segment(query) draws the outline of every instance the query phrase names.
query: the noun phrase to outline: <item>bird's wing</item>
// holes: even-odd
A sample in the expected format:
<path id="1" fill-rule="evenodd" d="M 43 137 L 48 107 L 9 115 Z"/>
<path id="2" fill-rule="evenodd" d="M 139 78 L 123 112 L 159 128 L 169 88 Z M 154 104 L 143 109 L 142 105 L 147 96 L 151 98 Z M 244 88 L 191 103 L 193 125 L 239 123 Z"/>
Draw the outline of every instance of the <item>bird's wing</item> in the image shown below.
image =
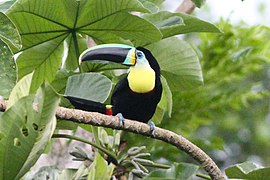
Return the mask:
<path id="1" fill-rule="evenodd" d="M 118 97 L 119 94 L 120 96 L 123 92 L 125 93 L 129 91 L 129 87 L 127 79 L 127 77 L 126 77 L 122 79 L 116 84 L 116 85 L 112 94 L 111 102 L 112 106 L 114 103 L 113 103 L 116 97 Z"/>

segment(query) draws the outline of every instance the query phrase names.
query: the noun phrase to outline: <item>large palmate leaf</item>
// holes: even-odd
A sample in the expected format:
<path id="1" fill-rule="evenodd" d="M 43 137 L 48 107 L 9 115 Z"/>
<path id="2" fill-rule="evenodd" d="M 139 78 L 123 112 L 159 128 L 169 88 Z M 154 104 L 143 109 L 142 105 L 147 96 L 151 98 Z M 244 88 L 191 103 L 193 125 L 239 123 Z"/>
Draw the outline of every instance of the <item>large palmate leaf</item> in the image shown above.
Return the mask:
<path id="1" fill-rule="evenodd" d="M 20 79 L 26 75 L 34 71 L 34 72 L 31 85 L 30 92 L 35 92 L 42 83 L 46 80 L 50 83 L 54 78 L 57 72 L 57 70 L 61 64 L 61 58 L 63 55 L 64 51 L 64 47 L 62 41 L 65 39 L 62 37 L 58 37 L 53 41 L 49 41 L 41 44 L 30 49 L 25 50 L 19 57 L 16 62 L 17 62 L 18 72 L 18 78 Z"/>
<path id="2" fill-rule="evenodd" d="M 144 18 L 148 20 L 154 24 L 159 28 L 163 35 L 163 38 L 169 37 L 174 35 L 187 33 L 192 32 L 220 32 L 220 30 L 214 25 L 205 21 L 199 19 L 193 16 L 182 13 L 173 13 L 166 11 L 162 11 L 157 13 L 151 14 L 147 14 L 143 16 Z"/>
<path id="3" fill-rule="evenodd" d="M 190 88 L 193 88 L 203 83 L 202 73 L 201 68 L 198 57 L 195 52 L 188 43 L 182 40 L 175 37 L 171 37 L 173 38 L 168 38 L 156 43 L 146 46 L 151 51 L 158 61 L 161 68 L 161 73 L 166 79 L 168 84 L 172 91 L 178 91 Z"/>
<path id="4" fill-rule="evenodd" d="M 138 0 L 109 0 L 105 1 L 95 0 L 82 0 L 78 1 L 74 0 L 48 0 L 44 1 L 36 0 L 18 0 L 7 13 L 8 15 L 17 26 L 22 38 L 23 47 L 22 48 L 23 53 L 18 58 L 18 65 L 19 79 L 31 72 L 35 71 L 33 77 L 31 91 L 36 90 L 44 80 L 52 81 L 53 77 L 55 77 L 56 73 L 62 62 L 64 67 L 70 70 L 75 70 L 78 66 L 78 60 L 79 55 L 86 47 L 86 43 L 84 37 L 87 35 L 91 37 L 98 43 L 121 42 L 125 39 L 147 43 L 158 41 L 161 37 L 161 33 L 154 25 L 140 17 L 130 14 L 131 11 L 148 12 Z"/>
<path id="5" fill-rule="evenodd" d="M 24 175 L 33 165 L 37 160 L 44 150 L 55 128 L 56 120 L 54 115 L 59 98 L 49 86 L 42 87 L 41 95 L 43 98 L 39 99 L 38 103 L 39 107 L 37 112 L 32 108 L 33 102 L 35 97 L 32 95 L 24 97 L 19 100 L 10 108 L 6 112 L 1 115 L 0 120 L 0 180 L 18 179 Z"/>

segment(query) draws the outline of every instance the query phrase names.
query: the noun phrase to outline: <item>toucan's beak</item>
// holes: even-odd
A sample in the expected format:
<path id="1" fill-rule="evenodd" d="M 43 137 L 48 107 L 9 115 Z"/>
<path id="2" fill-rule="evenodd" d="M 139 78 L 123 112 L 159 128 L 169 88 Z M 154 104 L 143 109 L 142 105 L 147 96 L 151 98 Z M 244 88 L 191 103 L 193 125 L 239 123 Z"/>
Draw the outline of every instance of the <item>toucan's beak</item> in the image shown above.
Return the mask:
<path id="1" fill-rule="evenodd" d="M 102 60 L 114 62 L 118 63 L 122 63 L 122 64 L 131 66 L 135 65 L 136 61 L 136 48 L 131 46 L 120 44 L 105 44 L 103 45 L 98 45 L 93 47 L 86 50 L 80 55 L 79 60 L 81 62 L 95 60 Z"/>

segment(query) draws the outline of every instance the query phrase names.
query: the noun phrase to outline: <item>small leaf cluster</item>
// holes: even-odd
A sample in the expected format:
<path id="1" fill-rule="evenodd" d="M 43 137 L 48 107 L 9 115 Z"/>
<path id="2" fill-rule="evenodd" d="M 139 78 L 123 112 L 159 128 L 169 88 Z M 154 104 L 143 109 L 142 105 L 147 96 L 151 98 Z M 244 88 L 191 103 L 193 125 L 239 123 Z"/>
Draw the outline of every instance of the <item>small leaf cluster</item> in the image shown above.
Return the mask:
<path id="1" fill-rule="evenodd" d="M 268 167 L 262 167 L 254 163 L 250 162 L 246 162 L 238 164 L 237 164 L 226 169 L 225 171 L 228 178 L 237 179 L 245 179 L 262 180 L 266 180 L 269 178 L 270 172 L 270 168 Z"/>

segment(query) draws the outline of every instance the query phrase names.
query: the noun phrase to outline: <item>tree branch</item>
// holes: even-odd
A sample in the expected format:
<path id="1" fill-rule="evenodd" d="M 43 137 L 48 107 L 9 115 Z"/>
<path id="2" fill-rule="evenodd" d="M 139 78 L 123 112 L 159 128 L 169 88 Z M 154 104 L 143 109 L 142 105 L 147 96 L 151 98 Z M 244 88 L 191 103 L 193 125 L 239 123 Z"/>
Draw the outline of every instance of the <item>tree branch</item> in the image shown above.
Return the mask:
<path id="1" fill-rule="evenodd" d="M 196 7 L 194 3 L 193 4 L 192 0 L 183 0 L 183 1 L 175 11 L 178 12 L 180 12 L 190 14 L 193 12 Z"/>
<path id="2" fill-rule="evenodd" d="M 180 135 L 177 134 L 168 130 L 156 127 L 153 134 L 149 133 L 150 131 L 149 125 L 136 121 L 125 119 L 125 123 L 124 126 L 120 126 L 119 118 L 114 116 L 109 116 L 94 112 L 88 112 L 80 110 L 64 108 L 65 107 L 58 107 L 56 113 L 56 117 L 62 119 L 76 122 L 80 123 L 89 124 L 95 126 L 99 126 L 106 127 L 114 129 L 123 130 L 146 136 L 148 136 L 152 138 L 161 140 L 170 144 L 185 152 L 192 157 L 201 164 L 205 171 L 209 174 L 212 179 L 216 180 L 225 179 L 221 171 L 217 166 L 213 160 L 203 151 L 198 147 Z M 8 102 L 0 99 L 0 110 L 5 111 L 7 103 Z"/>

